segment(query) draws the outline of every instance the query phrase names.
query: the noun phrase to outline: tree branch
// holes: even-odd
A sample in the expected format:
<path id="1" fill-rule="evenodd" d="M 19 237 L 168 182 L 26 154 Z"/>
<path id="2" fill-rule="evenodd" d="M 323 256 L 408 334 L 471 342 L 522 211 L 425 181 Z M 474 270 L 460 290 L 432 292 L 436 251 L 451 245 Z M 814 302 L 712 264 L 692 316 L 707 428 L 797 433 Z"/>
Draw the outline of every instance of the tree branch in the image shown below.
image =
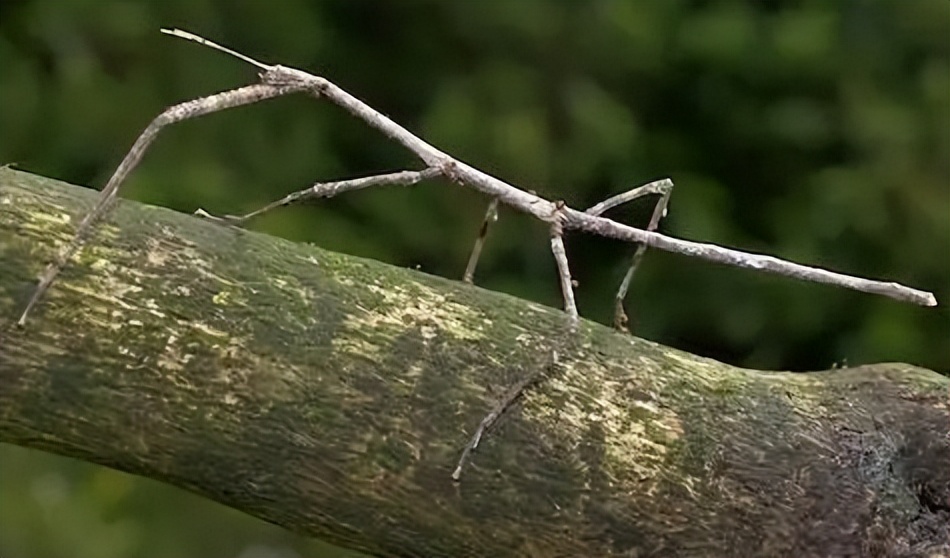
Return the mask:
<path id="1" fill-rule="evenodd" d="M 561 344 L 562 312 L 464 284 L 123 201 L 23 329 L 14 320 L 44 264 L 75 232 L 70 222 L 93 205 L 94 192 L 21 172 L 0 168 L 0 441 L 84 459 L 179 486 L 279 525 L 374 555 L 394 557 L 557 556 L 639 557 L 935 556 L 950 553 L 949 379 L 909 365 L 890 364 L 803 374 L 745 371 L 631 337 L 581 319 L 571 344 Z M 513 385 L 536 375 L 556 351 L 557 366 L 510 404 L 470 456 L 459 484 L 450 478 L 467 443 Z"/>

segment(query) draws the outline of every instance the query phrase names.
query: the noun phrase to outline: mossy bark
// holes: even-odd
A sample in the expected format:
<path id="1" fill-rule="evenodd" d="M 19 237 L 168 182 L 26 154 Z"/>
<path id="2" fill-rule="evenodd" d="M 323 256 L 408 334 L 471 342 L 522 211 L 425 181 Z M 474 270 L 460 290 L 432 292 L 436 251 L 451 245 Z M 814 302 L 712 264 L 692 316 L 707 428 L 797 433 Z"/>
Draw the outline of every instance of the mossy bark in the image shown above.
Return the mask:
<path id="1" fill-rule="evenodd" d="M 742 370 L 583 322 L 578 334 L 565 339 L 562 312 L 476 287 L 212 223 L 159 208 L 124 201 L 56 282 L 22 329 L 14 325 L 40 271 L 72 233 L 75 219 L 90 206 L 95 192 L 22 172 L 0 168 L 0 441 L 73 456 L 180 486 L 297 532 L 382 556 L 743 556 L 924 556 L 950 552 L 950 379 L 901 363 L 800 374 Z M 449 477 L 476 426 L 510 384 L 541 369 L 543 377 L 483 440 L 457 485 Z"/>

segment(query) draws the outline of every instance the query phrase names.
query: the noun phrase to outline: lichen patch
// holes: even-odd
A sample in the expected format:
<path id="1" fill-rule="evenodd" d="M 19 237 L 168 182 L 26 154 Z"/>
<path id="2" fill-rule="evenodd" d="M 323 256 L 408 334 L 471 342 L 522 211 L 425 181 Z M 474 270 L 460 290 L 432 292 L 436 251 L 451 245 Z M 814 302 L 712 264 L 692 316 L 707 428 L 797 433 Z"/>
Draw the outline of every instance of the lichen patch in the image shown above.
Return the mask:
<path id="1" fill-rule="evenodd" d="M 575 447 L 589 442 L 590 429 L 595 427 L 602 438 L 603 472 L 617 483 L 631 483 L 638 491 L 648 489 L 637 484 L 646 479 L 657 478 L 669 456 L 671 444 L 680 439 L 684 433 L 681 419 L 674 411 L 659 404 L 654 393 L 638 392 L 639 397 L 631 398 L 628 380 L 592 366 L 581 372 L 568 371 L 564 376 L 551 378 L 543 388 L 526 395 L 525 410 L 526 417 L 535 416 L 538 424 L 558 425 L 557 430 L 544 434 L 556 438 L 558 446 Z"/>

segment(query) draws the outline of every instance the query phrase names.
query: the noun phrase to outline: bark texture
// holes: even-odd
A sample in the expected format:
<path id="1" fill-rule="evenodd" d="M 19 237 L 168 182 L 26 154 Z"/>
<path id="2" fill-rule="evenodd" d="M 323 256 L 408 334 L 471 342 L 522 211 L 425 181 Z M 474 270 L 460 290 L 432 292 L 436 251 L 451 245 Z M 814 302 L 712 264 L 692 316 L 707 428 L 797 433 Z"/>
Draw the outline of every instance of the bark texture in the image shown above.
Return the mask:
<path id="1" fill-rule="evenodd" d="M 800 374 L 739 369 L 583 322 L 579 334 L 566 337 L 562 312 L 468 285 L 216 224 L 163 209 L 123 201 L 43 299 L 23 329 L 13 326 L 39 272 L 73 233 L 72 223 L 90 206 L 95 192 L 26 173 L 0 168 L 0 441 L 76 457 L 174 484 L 290 529 L 375 555 L 404 557 L 541 556 L 637 557 L 940 556 L 950 555 L 950 379 L 906 364 L 884 364 Z M 508 386 L 539 369 L 543 377 L 487 436 L 456 485 L 449 478 L 470 435 Z"/>

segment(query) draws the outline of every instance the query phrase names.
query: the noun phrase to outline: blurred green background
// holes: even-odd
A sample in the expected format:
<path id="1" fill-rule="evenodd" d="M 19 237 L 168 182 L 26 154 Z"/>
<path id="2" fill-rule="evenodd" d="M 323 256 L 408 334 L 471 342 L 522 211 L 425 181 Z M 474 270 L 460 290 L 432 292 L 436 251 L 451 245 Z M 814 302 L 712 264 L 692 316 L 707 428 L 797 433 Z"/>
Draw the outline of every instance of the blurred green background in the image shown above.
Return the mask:
<path id="1" fill-rule="evenodd" d="M 170 104 L 254 81 L 254 69 L 220 53 L 157 33 L 160 27 L 183 27 L 268 62 L 288 64 L 325 76 L 447 152 L 512 183 L 581 209 L 640 183 L 670 175 L 677 184 L 663 231 L 688 239 L 711 242 L 934 291 L 942 306 L 928 310 L 869 295 L 718 266 L 654 251 L 648 253 L 628 298 L 635 330 L 642 337 L 738 365 L 764 369 L 808 370 L 883 361 L 903 361 L 950 372 L 950 3 L 945 0 L 731 1 L 641 0 L 328 0 L 238 1 L 0 0 L 0 162 L 99 189 L 147 122 Z M 57 457 L 0 445 L 0 558 L 142 558 L 349 556 L 169 487 Z M 121 195 L 191 213 L 198 206 L 217 214 L 248 211 L 310 183 L 419 166 L 410 155 L 329 104 L 293 96 L 169 127 L 160 137 Z M 442 181 L 410 187 L 365 191 L 279 211 L 252 224 L 259 231 L 445 276 L 460 277 L 487 200 Z M 489 239 L 476 279 L 480 285 L 557 307 L 561 302 L 544 226 L 504 209 Z M 633 249 L 609 240 L 570 236 L 568 246 L 582 315 L 609 324 L 612 298 Z M 610 217 L 642 227 L 652 209 L 646 203 L 612 212 Z"/>

